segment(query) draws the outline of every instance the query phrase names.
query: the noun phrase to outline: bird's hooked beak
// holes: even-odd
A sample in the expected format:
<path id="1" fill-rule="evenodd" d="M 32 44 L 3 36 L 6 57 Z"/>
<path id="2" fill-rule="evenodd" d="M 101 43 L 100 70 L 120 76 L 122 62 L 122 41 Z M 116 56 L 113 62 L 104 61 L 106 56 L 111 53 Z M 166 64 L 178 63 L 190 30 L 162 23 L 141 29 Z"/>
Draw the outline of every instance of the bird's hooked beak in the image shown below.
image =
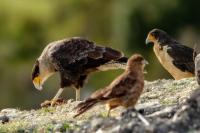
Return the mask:
<path id="1" fill-rule="evenodd" d="M 149 33 L 146 39 L 146 45 L 151 44 L 153 44 L 156 39 L 155 36 L 154 36 L 150 33 Z"/>
<path id="2" fill-rule="evenodd" d="M 144 65 L 148 65 L 149 64 L 147 60 L 143 60 L 142 63 Z"/>
<path id="3" fill-rule="evenodd" d="M 40 90 L 40 92 L 43 88 L 42 85 L 42 81 L 40 77 L 41 76 L 38 76 L 33 79 L 33 83 L 36 89 Z"/>
<path id="4" fill-rule="evenodd" d="M 149 64 L 147 60 L 143 60 L 142 62 L 143 66 L 143 70 L 145 66 Z M 147 71 L 145 69 L 143 73 L 146 74 L 147 74 Z"/>

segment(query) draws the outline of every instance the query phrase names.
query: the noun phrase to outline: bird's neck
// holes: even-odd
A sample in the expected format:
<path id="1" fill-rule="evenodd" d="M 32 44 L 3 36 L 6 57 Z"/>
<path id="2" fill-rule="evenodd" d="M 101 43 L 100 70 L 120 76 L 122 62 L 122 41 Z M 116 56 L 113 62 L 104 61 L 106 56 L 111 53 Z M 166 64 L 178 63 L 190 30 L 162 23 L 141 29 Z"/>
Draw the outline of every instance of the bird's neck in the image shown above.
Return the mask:
<path id="1" fill-rule="evenodd" d="M 127 70 L 131 75 L 138 76 L 142 76 L 143 78 L 143 68 L 135 66 L 136 67 L 131 66 L 133 67 L 128 67 Z"/>

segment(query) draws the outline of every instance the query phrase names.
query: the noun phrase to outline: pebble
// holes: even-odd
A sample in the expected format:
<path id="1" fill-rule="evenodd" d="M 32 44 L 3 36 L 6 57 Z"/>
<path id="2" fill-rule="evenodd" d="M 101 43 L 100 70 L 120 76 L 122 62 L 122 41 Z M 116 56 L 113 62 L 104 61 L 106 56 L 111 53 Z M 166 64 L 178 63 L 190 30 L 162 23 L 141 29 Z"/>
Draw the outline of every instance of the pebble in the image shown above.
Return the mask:
<path id="1" fill-rule="evenodd" d="M 9 117 L 8 117 L 5 115 L 1 116 L 0 115 L 0 120 L 2 124 L 4 124 L 8 122 L 9 122 Z"/>
<path id="2" fill-rule="evenodd" d="M 20 116 L 20 111 L 16 109 L 10 108 L 5 109 L 1 110 L 0 114 L 5 115 L 8 117 L 10 118 L 8 119 L 13 119 Z"/>

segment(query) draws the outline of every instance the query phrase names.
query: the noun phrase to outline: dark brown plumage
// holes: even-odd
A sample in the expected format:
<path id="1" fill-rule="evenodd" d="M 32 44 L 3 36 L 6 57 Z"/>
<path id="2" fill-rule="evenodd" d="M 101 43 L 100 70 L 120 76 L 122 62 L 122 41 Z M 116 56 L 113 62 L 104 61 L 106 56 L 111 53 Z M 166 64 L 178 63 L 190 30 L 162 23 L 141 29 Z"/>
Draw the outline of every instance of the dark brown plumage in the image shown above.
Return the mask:
<path id="1" fill-rule="evenodd" d="M 60 88 L 53 100 L 54 102 L 59 97 L 63 90 L 63 88 L 73 86 L 76 90 L 76 100 L 80 100 L 80 88 L 82 88 L 87 77 L 91 72 L 99 71 L 103 71 L 111 69 L 117 69 L 119 68 L 124 69 L 126 65 L 127 59 L 122 52 L 113 49 L 108 47 L 100 46 L 96 45 L 94 42 L 87 40 L 83 38 L 76 37 L 74 38 L 66 39 L 50 43 L 50 44 L 46 46 L 39 58 L 37 59 L 33 69 L 32 75 L 32 79 L 34 84 L 37 89 L 42 90 L 42 86 L 49 76 L 56 72 L 59 72 L 61 81 L 60 84 Z"/>
<path id="2" fill-rule="evenodd" d="M 160 62 L 167 71 L 177 80 L 182 79 L 182 78 L 193 77 L 195 68 L 194 70 L 193 51 L 194 53 L 193 49 L 183 45 L 174 39 L 165 32 L 159 29 L 152 29 L 154 30 L 150 31 L 147 37 L 146 42 L 147 44 L 152 43 L 154 44 L 153 50 L 157 57 Z"/>
<path id="3" fill-rule="evenodd" d="M 136 54 L 129 58 L 127 65 L 126 70 L 109 85 L 103 89 L 99 90 L 98 90 L 92 94 L 89 98 L 77 105 L 78 106 L 74 109 L 77 109 L 77 114 L 73 117 L 76 117 L 83 113 L 98 103 L 106 103 L 109 111 L 108 112 L 108 116 L 109 114 L 111 109 L 113 109 L 119 106 L 123 106 L 127 108 L 130 107 L 134 107 L 138 100 L 143 90 L 144 83 L 144 79 L 143 72 L 145 62 L 144 58 L 140 55 Z"/>

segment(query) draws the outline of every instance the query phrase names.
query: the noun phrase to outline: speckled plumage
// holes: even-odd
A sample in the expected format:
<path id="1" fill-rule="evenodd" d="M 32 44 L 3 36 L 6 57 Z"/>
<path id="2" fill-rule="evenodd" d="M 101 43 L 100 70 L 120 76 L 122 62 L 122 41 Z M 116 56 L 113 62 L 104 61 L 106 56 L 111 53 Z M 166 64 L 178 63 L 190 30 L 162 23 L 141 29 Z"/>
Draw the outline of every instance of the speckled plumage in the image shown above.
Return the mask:
<path id="1" fill-rule="evenodd" d="M 34 79 L 38 75 L 42 77 L 41 85 L 52 73 L 59 72 L 60 74 L 61 80 L 60 87 L 62 88 L 70 86 L 74 86 L 75 88 L 79 88 L 83 87 L 84 83 L 84 82 L 87 77 L 91 72 L 100 71 L 104 70 L 103 68 L 107 68 L 105 70 L 112 69 L 125 68 L 128 58 L 124 57 L 123 53 L 117 50 L 108 47 L 96 45 L 94 42 L 78 37 L 73 37 L 75 38 L 71 38 L 57 41 L 51 43 L 47 45 L 40 56 L 37 60 L 35 65 L 34 66 L 32 76 L 33 81 Z M 118 65 L 113 65 L 113 64 L 117 64 Z"/>

